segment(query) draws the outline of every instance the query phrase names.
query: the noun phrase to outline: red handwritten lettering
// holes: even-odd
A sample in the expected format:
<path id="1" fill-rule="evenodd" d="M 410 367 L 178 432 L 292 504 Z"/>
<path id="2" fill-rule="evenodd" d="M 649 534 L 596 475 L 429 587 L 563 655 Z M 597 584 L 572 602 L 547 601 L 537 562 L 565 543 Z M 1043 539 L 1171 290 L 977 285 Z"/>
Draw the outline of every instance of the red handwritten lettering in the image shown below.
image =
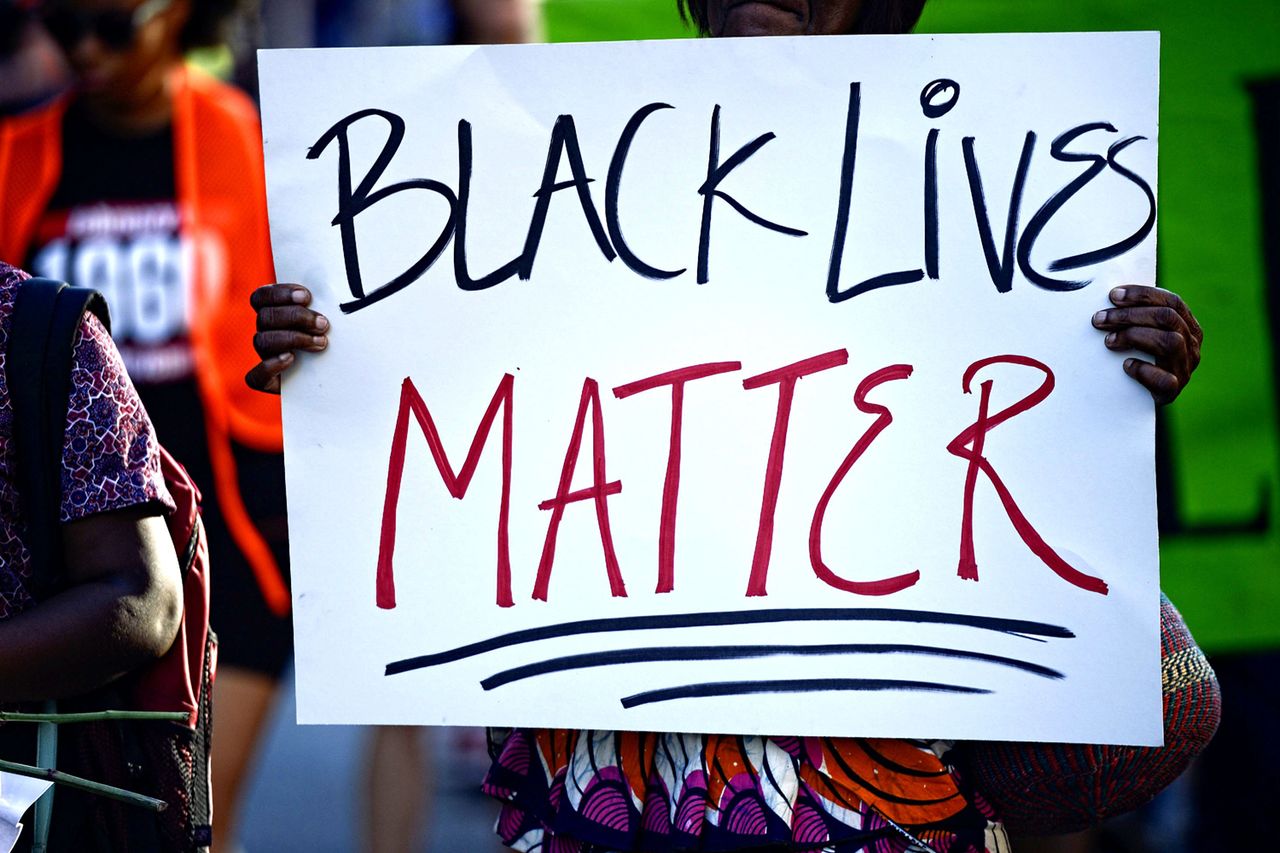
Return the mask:
<path id="1" fill-rule="evenodd" d="M 786 438 L 796 382 L 804 376 L 846 364 L 848 360 L 847 350 L 841 349 L 794 363 L 744 380 L 742 385 L 747 391 L 773 384 L 779 385 L 779 399 L 767 465 L 759 523 L 752 567 L 746 594 L 750 596 L 767 596 L 766 584 L 773 537 L 774 519 L 785 454 Z"/>
<path id="2" fill-rule="evenodd" d="M 985 474 L 994 488 L 1015 529 L 1027 547 L 1061 578 L 1080 588 L 1105 595 L 1109 586 L 1101 579 L 1081 572 L 1071 566 L 1046 543 L 1020 510 L 1008 489 L 984 454 L 985 437 L 990 430 L 1013 417 L 1034 407 L 1047 398 L 1052 391 L 1055 383 L 1053 372 L 1048 366 L 1032 358 L 1013 355 L 1001 355 L 980 360 L 969 366 L 964 375 L 962 385 L 965 394 L 971 393 L 971 381 L 981 369 L 994 364 L 1013 364 L 1031 367 L 1043 372 L 1044 380 L 1035 391 L 994 415 L 988 414 L 992 380 L 982 382 L 977 420 L 948 444 L 947 449 L 951 454 L 969 461 L 965 485 L 958 575 L 963 579 L 978 580 L 978 574 L 973 542 L 973 500 L 978 470 Z"/>
<path id="3" fill-rule="evenodd" d="M 497 604 L 505 608 L 513 605 L 508 537 L 512 458 L 513 411 L 513 375 L 507 374 L 502 378 L 476 431 L 460 473 L 455 474 L 428 408 L 411 380 L 407 377 L 403 382 L 397 419 L 393 436 L 382 520 L 376 578 L 376 603 L 379 608 L 391 609 L 396 606 L 393 560 L 396 534 L 397 512 L 406 450 L 409 413 L 413 414 L 424 434 L 438 470 L 451 496 L 460 500 L 465 496 L 499 407 L 503 409 L 502 481 L 497 538 Z"/>
<path id="4" fill-rule="evenodd" d="M 585 500 L 594 500 L 611 594 L 615 597 L 625 597 L 627 593 L 618 564 L 610 528 L 607 497 L 621 492 L 621 482 L 607 482 L 605 456 L 605 442 L 601 404 L 597 380 L 585 378 L 574 428 L 564 460 L 559 486 L 555 497 L 539 504 L 539 509 L 552 511 L 533 592 L 533 598 L 546 601 L 559 527 L 566 505 Z M 588 406 L 592 413 L 593 461 L 593 485 L 586 489 L 570 491 L 574 471 L 580 451 Z"/>
<path id="5" fill-rule="evenodd" d="M 837 589 L 864 595 L 888 595 L 914 585 L 921 577 L 918 570 L 893 577 L 872 581 L 859 581 L 847 580 L 835 574 L 821 558 L 821 531 L 827 509 L 832 497 L 853 466 L 876 438 L 894 420 L 887 407 L 866 402 L 866 395 L 874 388 L 888 381 L 905 379 L 911 376 L 913 369 L 910 365 L 898 364 L 883 368 L 867 376 L 859 385 L 854 396 L 855 407 L 864 413 L 877 415 L 876 420 L 859 439 L 839 467 L 817 504 L 810 529 L 809 550 L 811 564 L 817 577 Z"/>
<path id="6" fill-rule="evenodd" d="M 687 382 L 741 369 L 741 362 L 721 362 L 692 366 L 656 375 L 614 388 L 613 392 L 619 400 L 647 390 L 670 385 L 672 395 L 672 408 L 668 456 L 664 483 L 659 534 L 659 555 L 658 578 L 655 593 L 671 592 L 674 588 L 674 560 L 676 521 L 679 488 L 684 387 Z"/>

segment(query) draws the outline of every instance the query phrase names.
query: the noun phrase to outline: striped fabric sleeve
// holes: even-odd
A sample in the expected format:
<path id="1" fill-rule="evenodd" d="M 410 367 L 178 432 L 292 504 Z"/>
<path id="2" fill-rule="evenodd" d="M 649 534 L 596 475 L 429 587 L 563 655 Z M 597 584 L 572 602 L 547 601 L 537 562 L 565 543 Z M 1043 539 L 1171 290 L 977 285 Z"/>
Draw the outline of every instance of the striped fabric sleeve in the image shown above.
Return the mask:
<path id="1" fill-rule="evenodd" d="M 1165 746 L 1154 748 L 1101 745 L 1004 742 L 971 742 L 960 747 L 962 767 L 1011 832 L 1034 836 L 1066 833 L 1084 829 L 1145 804 L 1178 777 L 1209 742 L 1218 726 L 1222 702 L 1216 676 L 1172 603 L 1161 594 L 1162 676 Z"/>

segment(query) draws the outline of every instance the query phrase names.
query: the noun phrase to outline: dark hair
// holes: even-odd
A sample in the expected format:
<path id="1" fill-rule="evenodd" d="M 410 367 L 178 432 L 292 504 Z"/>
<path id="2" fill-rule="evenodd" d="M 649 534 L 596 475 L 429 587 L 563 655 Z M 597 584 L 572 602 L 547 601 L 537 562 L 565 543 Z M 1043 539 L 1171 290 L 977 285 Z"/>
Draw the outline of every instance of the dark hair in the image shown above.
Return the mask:
<path id="1" fill-rule="evenodd" d="M 190 0 L 190 13 L 185 25 L 179 35 L 179 48 L 184 52 L 197 48 L 208 47 L 219 44 L 224 37 L 225 28 L 240 6 L 240 0 Z"/>
<path id="2" fill-rule="evenodd" d="M 859 34 L 898 34 L 910 32 L 916 24 L 923 10 L 926 0 L 865 0 L 851 32 Z M 707 0 L 676 0 L 682 18 L 695 26 L 701 35 L 709 35 L 709 23 L 707 13 Z"/>

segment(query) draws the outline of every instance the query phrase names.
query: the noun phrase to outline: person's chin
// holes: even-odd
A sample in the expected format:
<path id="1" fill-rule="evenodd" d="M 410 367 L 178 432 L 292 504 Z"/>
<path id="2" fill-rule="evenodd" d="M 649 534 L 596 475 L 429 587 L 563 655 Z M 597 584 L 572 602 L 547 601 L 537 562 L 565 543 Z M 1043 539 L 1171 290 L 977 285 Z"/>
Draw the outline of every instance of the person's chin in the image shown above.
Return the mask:
<path id="1" fill-rule="evenodd" d="M 727 37 L 742 36 L 779 36 L 804 34 L 806 11 L 803 3 L 786 0 L 743 0 L 726 9 L 723 24 L 718 35 Z"/>

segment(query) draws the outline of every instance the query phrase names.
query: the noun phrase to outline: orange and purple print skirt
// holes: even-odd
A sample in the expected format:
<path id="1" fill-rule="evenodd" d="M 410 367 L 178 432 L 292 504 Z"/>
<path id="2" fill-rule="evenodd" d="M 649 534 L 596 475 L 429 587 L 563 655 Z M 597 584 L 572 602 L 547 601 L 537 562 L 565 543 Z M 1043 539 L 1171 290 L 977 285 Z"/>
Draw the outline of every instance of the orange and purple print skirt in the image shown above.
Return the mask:
<path id="1" fill-rule="evenodd" d="M 532 853 L 605 853 L 611 851 L 813 851 L 888 853 L 936 850 L 951 853 L 1004 853 L 1010 849 L 1003 830 L 988 805 L 945 760 L 948 743 L 904 740 L 736 736 L 529 729 L 498 732 L 493 745 L 494 760 L 482 790 L 504 803 L 496 830 L 508 847 Z"/>

